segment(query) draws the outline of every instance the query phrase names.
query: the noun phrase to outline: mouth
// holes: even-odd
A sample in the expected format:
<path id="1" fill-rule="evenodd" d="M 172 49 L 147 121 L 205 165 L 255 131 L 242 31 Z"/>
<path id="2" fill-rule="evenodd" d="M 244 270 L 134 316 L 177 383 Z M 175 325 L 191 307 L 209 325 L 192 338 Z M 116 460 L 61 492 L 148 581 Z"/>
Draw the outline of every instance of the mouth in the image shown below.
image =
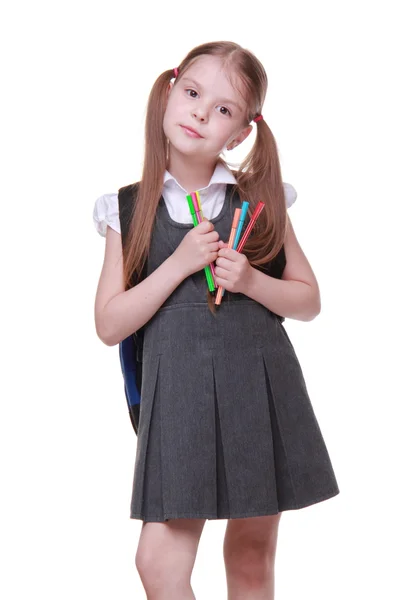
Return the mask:
<path id="1" fill-rule="evenodd" d="M 180 125 L 185 132 L 191 137 L 201 138 L 204 136 L 202 136 L 194 129 L 193 128 L 182 125 Z"/>

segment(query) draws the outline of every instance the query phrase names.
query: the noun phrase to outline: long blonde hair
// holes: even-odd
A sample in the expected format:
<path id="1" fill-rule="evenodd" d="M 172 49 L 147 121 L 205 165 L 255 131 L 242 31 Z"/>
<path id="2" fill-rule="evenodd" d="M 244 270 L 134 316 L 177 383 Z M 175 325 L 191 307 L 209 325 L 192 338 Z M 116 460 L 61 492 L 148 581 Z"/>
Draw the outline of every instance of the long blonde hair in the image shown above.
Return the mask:
<path id="1" fill-rule="evenodd" d="M 238 191 L 240 199 L 249 201 L 249 215 L 251 215 L 259 200 L 265 202 L 265 207 L 261 213 L 254 230 L 243 251 L 252 265 L 260 265 L 271 261 L 278 253 L 283 245 L 287 224 L 287 216 L 281 171 L 276 142 L 267 122 L 263 119 L 257 122 L 257 135 L 252 149 L 234 173 L 237 183 L 232 192 Z M 167 167 L 167 139 L 163 130 L 163 119 L 167 104 L 167 92 L 169 83 L 174 76 L 174 69 L 163 72 L 157 79 L 151 90 L 147 106 L 145 129 L 145 150 L 142 176 L 135 202 L 134 213 L 123 250 L 125 290 L 130 287 L 134 275 L 136 280 L 141 276 L 149 250 L 152 231 L 157 208 L 162 193 L 164 174 Z M 199 56 L 212 55 L 221 59 L 228 76 L 237 75 L 244 86 L 247 108 L 247 125 L 262 111 L 267 89 L 267 77 L 261 62 L 248 50 L 233 42 L 220 41 L 200 45 L 191 50 L 179 66 L 178 80 Z M 214 312 L 212 295 L 208 292 L 208 301 L 210 308 Z M 220 161 L 228 165 L 220 156 Z"/>

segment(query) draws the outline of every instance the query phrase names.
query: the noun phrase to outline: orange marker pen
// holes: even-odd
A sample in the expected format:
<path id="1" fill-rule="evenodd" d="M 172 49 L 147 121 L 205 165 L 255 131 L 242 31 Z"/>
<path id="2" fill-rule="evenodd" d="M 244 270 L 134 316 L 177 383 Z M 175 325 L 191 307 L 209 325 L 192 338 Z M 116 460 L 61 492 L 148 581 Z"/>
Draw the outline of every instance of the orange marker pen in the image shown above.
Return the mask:
<path id="1" fill-rule="evenodd" d="M 236 208 L 234 214 L 232 226 L 228 243 L 228 248 L 233 248 L 234 240 L 235 242 L 236 233 L 240 217 L 241 212 L 241 208 Z M 221 286 L 218 286 L 218 288 L 215 303 L 216 305 L 220 305 L 222 297 L 223 289 L 225 289 Z"/>

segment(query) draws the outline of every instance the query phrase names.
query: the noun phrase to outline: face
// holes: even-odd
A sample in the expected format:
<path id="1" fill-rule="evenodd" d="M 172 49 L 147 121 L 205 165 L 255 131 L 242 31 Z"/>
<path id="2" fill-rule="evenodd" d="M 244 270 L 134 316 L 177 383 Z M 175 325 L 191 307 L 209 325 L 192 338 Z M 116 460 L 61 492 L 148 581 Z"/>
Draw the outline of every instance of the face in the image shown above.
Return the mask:
<path id="1" fill-rule="evenodd" d="M 247 137 L 252 129 L 252 125 L 248 125 L 245 101 L 239 92 L 233 87 L 224 72 L 219 58 L 211 56 L 202 56 L 186 71 L 176 84 L 171 83 L 168 92 L 168 101 L 163 123 L 164 132 L 169 141 L 173 151 L 187 155 L 208 158 L 216 158 L 227 148 L 235 147 Z M 197 134 L 192 132 L 186 128 L 192 128 Z M 240 85 L 239 81 L 234 83 Z"/>

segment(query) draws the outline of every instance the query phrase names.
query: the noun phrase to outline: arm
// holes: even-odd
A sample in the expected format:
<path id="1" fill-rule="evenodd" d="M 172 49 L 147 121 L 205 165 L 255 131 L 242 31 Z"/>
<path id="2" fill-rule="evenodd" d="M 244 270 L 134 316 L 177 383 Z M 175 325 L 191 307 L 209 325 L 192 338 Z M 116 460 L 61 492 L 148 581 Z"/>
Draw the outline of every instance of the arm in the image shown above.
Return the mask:
<path id="1" fill-rule="evenodd" d="M 281 280 L 267 275 L 252 267 L 248 285 L 245 294 L 265 306 L 273 312 L 281 316 L 304 321 L 312 321 L 321 311 L 321 302 L 318 284 L 310 265 L 297 240 L 289 216 L 288 218 L 288 226 L 284 244 L 287 263 Z"/>
<path id="2" fill-rule="evenodd" d="M 107 225 L 105 256 L 96 294 L 95 305 L 95 324 L 98 337 L 108 346 L 116 345 L 143 326 L 156 312 L 174 290 L 183 281 L 184 276 L 178 266 L 176 259 L 172 255 L 166 260 L 149 276 L 131 289 L 125 291 L 123 283 L 123 264 L 121 235 Z"/>

